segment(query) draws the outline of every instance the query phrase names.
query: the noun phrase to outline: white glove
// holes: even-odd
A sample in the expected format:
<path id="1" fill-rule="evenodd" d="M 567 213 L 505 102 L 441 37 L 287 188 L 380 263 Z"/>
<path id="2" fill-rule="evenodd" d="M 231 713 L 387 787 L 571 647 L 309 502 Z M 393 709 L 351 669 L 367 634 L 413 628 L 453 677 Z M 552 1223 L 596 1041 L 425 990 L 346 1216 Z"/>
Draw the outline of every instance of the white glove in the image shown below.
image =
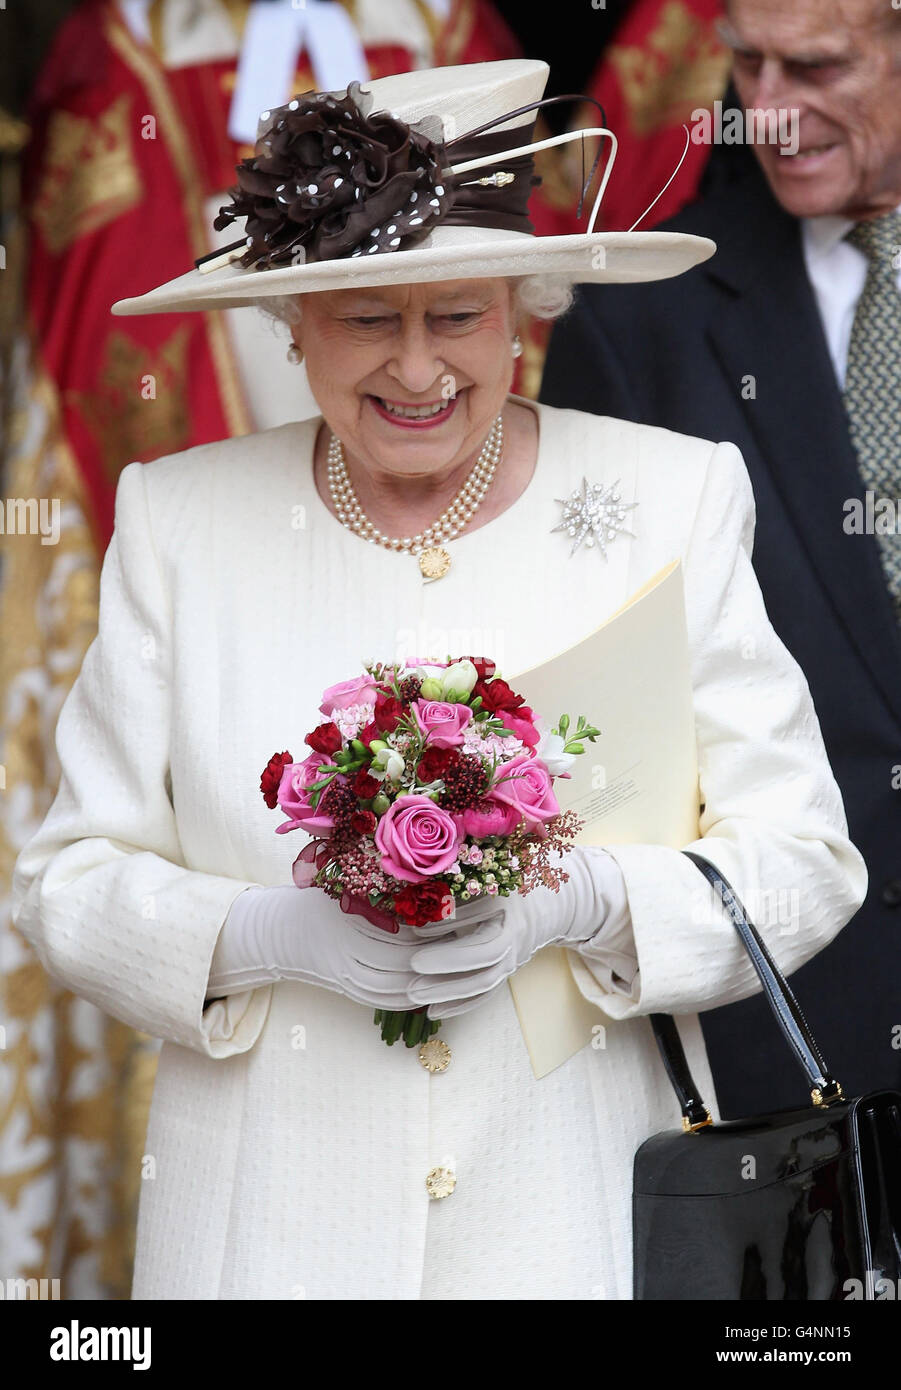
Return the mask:
<path id="1" fill-rule="evenodd" d="M 410 964 L 420 977 L 409 993 L 415 1005 L 428 1004 L 428 1016 L 433 1019 L 449 1017 L 473 1009 L 497 992 L 509 977 L 543 947 L 552 944 L 568 945 L 589 957 L 607 943 L 621 954 L 632 931 L 626 886 L 618 863 L 599 847 L 575 846 L 569 853 L 550 857 L 554 865 L 565 868 L 570 878 L 556 893 L 542 886 L 524 896 L 517 894 L 491 901 L 495 910 L 481 924 L 413 951 Z"/>
<path id="2" fill-rule="evenodd" d="M 411 1001 L 409 990 L 416 979 L 410 958 L 422 941 L 414 928 L 402 926 L 396 936 L 372 924 L 359 915 L 343 913 L 337 901 L 316 888 L 301 889 L 293 885 L 271 887 L 255 886 L 244 890 L 234 901 L 220 931 L 212 959 L 206 995 L 209 999 L 282 980 L 301 981 L 328 988 L 375 1008 L 403 1011 L 420 1007 Z"/>

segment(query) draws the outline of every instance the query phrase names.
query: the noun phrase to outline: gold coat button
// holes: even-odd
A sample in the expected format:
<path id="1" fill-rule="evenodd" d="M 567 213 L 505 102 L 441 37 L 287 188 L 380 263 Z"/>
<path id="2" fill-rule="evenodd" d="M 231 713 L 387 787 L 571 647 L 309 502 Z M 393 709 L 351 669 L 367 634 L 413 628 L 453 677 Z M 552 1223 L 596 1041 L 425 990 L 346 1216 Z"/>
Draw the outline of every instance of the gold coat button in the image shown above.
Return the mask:
<path id="1" fill-rule="evenodd" d="M 456 1176 L 452 1169 L 445 1165 L 438 1165 L 430 1170 L 426 1178 L 426 1186 L 431 1199 L 439 1200 L 448 1196 L 453 1192 L 456 1184 Z"/>
<path id="2" fill-rule="evenodd" d="M 436 1035 L 432 1035 L 420 1045 L 418 1057 L 420 1064 L 431 1073 L 442 1072 L 447 1069 L 452 1055 L 449 1046 Z"/>

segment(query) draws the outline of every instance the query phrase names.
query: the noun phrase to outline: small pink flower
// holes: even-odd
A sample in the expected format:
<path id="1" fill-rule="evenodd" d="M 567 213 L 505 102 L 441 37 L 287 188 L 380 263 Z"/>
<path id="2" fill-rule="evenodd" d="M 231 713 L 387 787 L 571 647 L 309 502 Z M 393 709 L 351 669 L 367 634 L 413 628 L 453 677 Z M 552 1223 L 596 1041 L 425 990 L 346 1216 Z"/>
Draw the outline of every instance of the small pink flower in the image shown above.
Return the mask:
<path id="1" fill-rule="evenodd" d="M 463 742 L 463 730 L 472 722 L 472 711 L 470 707 L 463 704 L 417 699 L 411 705 L 418 727 L 425 736 L 429 747 L 459 747 Z"/>
<path id="2" fill-rule="evenodd" d="M 503 765 L 491 790 L 492 797 L 508 804 L 524 817 L 530 830 L 537 829 L 561 812 L 553 790 L 551 777 L 544 762 L 530 754 L 522 753 Z"/>
<path id="3" fill-rule="evenodd" d="M 429 797 L 410 793 L 398 796 L 378 822 L 374 838 L 380 857 L 380 865 L 384 872 L 404 881 L 420 882 L 445 872 L 455 863 L 462 836 L 452 816 Z"/>

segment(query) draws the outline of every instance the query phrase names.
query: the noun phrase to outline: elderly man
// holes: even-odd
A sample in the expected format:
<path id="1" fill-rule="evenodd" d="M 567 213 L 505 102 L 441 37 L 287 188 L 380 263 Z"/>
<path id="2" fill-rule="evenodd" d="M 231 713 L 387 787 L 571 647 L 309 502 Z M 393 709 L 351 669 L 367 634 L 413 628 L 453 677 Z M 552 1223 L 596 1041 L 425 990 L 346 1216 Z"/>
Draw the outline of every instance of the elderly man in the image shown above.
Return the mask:
<path id="1" fill-rule="evenodd" d="M 754 561 L 771 620 L 807 675 L 834 771 L 843 793 L 851 835 L 867 860 L 871 884 L 866 902 L 845 932 L 793 980 L 812 1027 L 847 1092 L 901 1084 L 901 549 L 901 12 L 887 0 L 794 0 L 731 0 L 721 29 L 734 54 L 733 81 L 741 108 L 784 109 L 792 142 L 715 150 L 706 193 L 669 225 L 715 239 L 717 256 L 684 278 L 641 286 L 585 286 L 575 310 L 555 329 L 541 393 L 545 401 L 737 443 L 749 468 L 758 508 Z M 759 998 L 703 1016 L 722 1112 L 728 1116 L 804 1103 L 800 1074 L 785 1065 L 785 1050 Z M 784 930 L 791 931 L 791 884 L 773 884 L 768 908 L 785 912 Z"/>

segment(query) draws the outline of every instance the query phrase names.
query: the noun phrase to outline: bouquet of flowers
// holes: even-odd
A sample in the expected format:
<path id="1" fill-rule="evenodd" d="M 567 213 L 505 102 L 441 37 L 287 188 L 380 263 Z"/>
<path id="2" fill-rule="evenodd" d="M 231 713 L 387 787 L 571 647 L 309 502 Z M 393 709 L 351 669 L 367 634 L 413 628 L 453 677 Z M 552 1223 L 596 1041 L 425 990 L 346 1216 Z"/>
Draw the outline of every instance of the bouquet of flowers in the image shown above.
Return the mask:
<path id="1" fill-rule="evenodd" d="M 456 920 L 458 905 L 529 892 L 542 883 L 556 892 L 568 876 L 551 858 L 570 849 L 582 823 L 573 811 L 562 813 L 552 788 L 555 777 L 569 777 L 568 767 L 600 733 L 580 715 L 573 731 L 567 714 L 548 730 L 486 658 L 466 657 L 439 662 L 363 663 L 364 673 L 326 689 L 319 710 L 325 719 L 304 739 L 311 753 L 297 763 L 288 751 L 272 755 L 259 784 L 268 807 L 279 807 L 288 819 L 275 828 L 278 834 L 302 828 L 312 837 L 293 863 L 293 879 L 299 887 L 317 886 L 340 901 L 341 907 L 390 932 Z M 441 1026 L 422 1009 L 405 1012 L 377 1010 L 374 1018 L 389 1045 L 402 1036 L 408 1048 L 422 1042 Z"/>

